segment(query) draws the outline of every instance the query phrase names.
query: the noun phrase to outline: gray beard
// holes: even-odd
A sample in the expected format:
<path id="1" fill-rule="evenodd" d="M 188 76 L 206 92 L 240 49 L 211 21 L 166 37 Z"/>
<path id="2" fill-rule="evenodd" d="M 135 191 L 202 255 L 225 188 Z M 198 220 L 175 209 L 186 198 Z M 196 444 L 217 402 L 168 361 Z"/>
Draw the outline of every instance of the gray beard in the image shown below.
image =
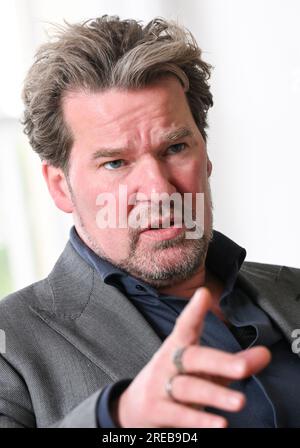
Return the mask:
<path id="1" fill-rule="evenodd" d="M 122 261 L 116 262 L 106 255 L 92 237 L 88 235 L 80 218 L 81 228 L 90 248 L 100 257 L 129 274 L 143 281 L 156 288 L 163 288 L 173 286 L 192 277 L 204 263 L 209 245 L 213 234 L 212 227 L 199 239 L 185 239 L 185 232 L 175 238 L 154 243 L 151 250 L 151 257 L 148 252 L 139 250 L 138 245 L 139 235 L 135 234 L 131 236 L 129 231 L 130 245 L 129 255 Z M 172 247 L 179 248 L 178 263 L 173 262 L 166 263 L 164 251 Z"/>
<path id="2" fill-rule="evenodd" d="M 148 253 L 136 253 L 134 249 L 130 252 L 130 256 L 125 260 L 119 263 L 119 267 L 134 276 L 146 282 L 156 288 L 169 287 L 188 279 L 192 277 L 204 263 L 209 243 L 211 239 L 210 235 L 205 235 L 200 239 L 191 240 L 185 239 L 184 233 L 178 237 L 171 240 L 166 240 L 155 244 L 150 258 Z M 177 247 L 181 250 L 176 263 L 171 263 L 161 262 L 162 252 L 173 247 Z"/>

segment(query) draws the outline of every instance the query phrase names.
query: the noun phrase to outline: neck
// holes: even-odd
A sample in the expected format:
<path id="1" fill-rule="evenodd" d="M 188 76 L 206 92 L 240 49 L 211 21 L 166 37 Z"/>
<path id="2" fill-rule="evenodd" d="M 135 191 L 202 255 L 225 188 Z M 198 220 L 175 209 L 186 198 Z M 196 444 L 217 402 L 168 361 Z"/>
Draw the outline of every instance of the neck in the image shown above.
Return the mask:
<path id="1" fill-rule="evenodd" d="M 204 286 L 210 291 L 212 298 L 212 304 L 211 311 L 219 318 L 226 323 L 226 319 L 221 310 L 219 302 L 220 302 L 220 298 L 224 289 L 224 283 L 215 275 L 210 271 L 203 264 L 199 269 L 195 275 L 191 278 L 184 281 L 179 284 L 169 287 L 159 289 L 160 293 L 171 295 L 187 298 L 185 299 L 190 299 L 198 288 Z"/>
<path id="2" fill-rule="evenodd" d="M 203 264 L 199 269 L 192 277 L 177 284 L 167 287 L 159 288 L 159 292 L 165 294 L 177 296 L 186 298 L 190 299 L 198 287 L 205 286 L 206 280 L 206 268 Z"/>

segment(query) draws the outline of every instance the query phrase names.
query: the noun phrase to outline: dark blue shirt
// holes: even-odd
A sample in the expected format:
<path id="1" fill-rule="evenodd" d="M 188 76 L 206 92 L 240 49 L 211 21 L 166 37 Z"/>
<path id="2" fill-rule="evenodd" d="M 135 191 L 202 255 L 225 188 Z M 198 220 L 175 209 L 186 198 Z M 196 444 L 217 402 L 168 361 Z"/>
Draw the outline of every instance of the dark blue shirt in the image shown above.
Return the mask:
<path id="1" fill-rule="evenodd" d="M 255 345 L 263 345 L 269 348 L 272 354 L 272 360 L 269 366 L 260 373 L 245 380 L 232 383 L 231 388 L 243 392 L 247 398 L 246 406 L 240 412 L 232 413 L 210 408 L 205 409 L 226 417 L 230 427 L 260 427 L 264 428 L 279 427 L 300 427 L 300 392 L 297 384 L 300 373 L 299 359 L 291 350 L 281 332 L 273 323 L 264 311 L 252 302 L 237 280 L 238 273 L 246 255 L 246 251 L 220 232 L 214 231 L 213 239 L 210 243 L 206 259 L 206 268 L 218 277 L 225 285 L 220 301 L 220 306 L 231 326 L 227 326 L 211 312 L 207 313 L 201 338 L 199 342 L 203 345 L 233 353 Z M 132 276 L 98 256 L 83 243 L 73 226 L 70 235 L 70 241 L 79 254 L 99 273 L 105 283 L 118 288 L 138 309 L 163 341 L 172 331 L 176 320 L 187 302 L 186 298 L 162 294 L 148 284 Z M 97 411 L 99 426 L 109 428 L 116 427 L 110 415 L 110 403 L 125 390 L 133 379 L 125 379 L 104 387 L 99 399 Z"/>

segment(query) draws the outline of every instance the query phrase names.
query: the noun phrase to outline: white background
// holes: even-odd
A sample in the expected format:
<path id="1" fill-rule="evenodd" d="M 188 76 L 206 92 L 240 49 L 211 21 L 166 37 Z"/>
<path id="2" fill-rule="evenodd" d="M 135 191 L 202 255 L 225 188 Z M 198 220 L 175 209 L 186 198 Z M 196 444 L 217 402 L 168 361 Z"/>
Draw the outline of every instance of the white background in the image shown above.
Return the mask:
<path id="1" fill-rule="evenodd" d="M 299 135 L 300 103 L 300 2 L 296 0 L 155 0 L 150 1 L 136 0 L 129 1 L 113 0 L 1 0 L 0 52 L 1 56 L 0 87 L 0 219 L 0 241 L 8 247 L 12 274 L 16 289 L 47 275 L 67 240 L 71 220 L 56 209 L 52 203 L 42 179 L 39 158 L 27 147 L 17 157 L 15 148 L 24 145 L 18 121 L 22 112 L 21 96 L 22 80 L 32 61 L 35 50 L 45 40 L 49 22 L 79 21 L 104 14 L 116 14 L 123 18 L 133 18 L 147 21 L 157 15 L 177 20 L 192 31 L 204 53 L 205 60 L 214 66 L 211 84 L 215 104 L 209 115 L 208 152 L 213 164 L 212 187 L 214 207 L 214 227 L 227 235 L 246 248 L 248 260 L 300 267 L 300 200 L 300 160 Z"/>

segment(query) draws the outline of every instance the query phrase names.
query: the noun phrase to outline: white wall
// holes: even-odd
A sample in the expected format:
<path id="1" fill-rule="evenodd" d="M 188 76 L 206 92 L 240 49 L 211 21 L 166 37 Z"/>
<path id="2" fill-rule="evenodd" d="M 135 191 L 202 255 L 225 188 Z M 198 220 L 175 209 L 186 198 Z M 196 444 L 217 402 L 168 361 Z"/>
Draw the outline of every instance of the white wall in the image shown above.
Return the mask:
<path id="1" fill-rule="evenodd" d="M 77 21 L 104 14 L 117 14 L 123 18 L 133 18 L 147 20 L 159 15 L 178 20 L 193 32 L 204 52 L 205 59 L 215 67 L 211 81 L 215 104 L 209 116 L 210 126 L 208 144 L 208 151 L 213 163 L 212 187 L 215 212 L 215 228 L 227 234 L 247 249 L 249 260 L 300 266 L 300 251 L 299 170 L 300 163 L 298 129 L 300 94 L 300 4 L 299 0 L 161 0 L 126 0 L 2 0 L 0 7 L 10 18 L 14 7 L 16 13 L 15 38 L 9 37 L 7 21 L 6 31 L 2 26 L 1 46 L 0 50 L 7 63 L 2 65 L 2 72 L 0 76 L 0 118 L 7 115 L 19 118 L 22 104 L 17 100 L 21 90 L 21 81 L 32 60 L 35 49 L 46 38 L 47 22 Z M 70 222 L 55 209 L 49 197 L 40 174 L 38 161 L 32 153 L 27 159 L 27 167 L 31 167 L 34 182 L 31 193 L 40 205 L 41 216 L 37 221 L 47 234 L 40 233 L 35 242 L 40 248 L 39 267 L 34 275 L 40 277 L 48 272 L 61 250 L 67 238 Z M 28 282 L 37 279 L 28 277 Z"/>
<path id="2" fill-rule="evenodd" d="M 215 99 L 215 106 L 210 115 L 209 152 L 214 163 L 213 188 L 215 208 L 215 226 L 247 247 L 248 259 L 291 265 L 300 267 L 300 185 L 299 178 L 300 156 L 299 137 L 300 99 L 300 2 L 296 0 L 281 1 L 259 0 L 243 1 L 233 0 L 219 1 L 201 1 L 203 8 L 203 16 L 200 42 L 207 52 L 208 59 L 215 67 L 212 86 Z"/>

